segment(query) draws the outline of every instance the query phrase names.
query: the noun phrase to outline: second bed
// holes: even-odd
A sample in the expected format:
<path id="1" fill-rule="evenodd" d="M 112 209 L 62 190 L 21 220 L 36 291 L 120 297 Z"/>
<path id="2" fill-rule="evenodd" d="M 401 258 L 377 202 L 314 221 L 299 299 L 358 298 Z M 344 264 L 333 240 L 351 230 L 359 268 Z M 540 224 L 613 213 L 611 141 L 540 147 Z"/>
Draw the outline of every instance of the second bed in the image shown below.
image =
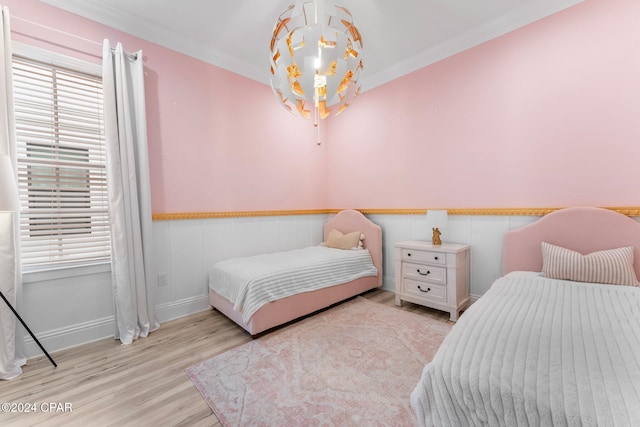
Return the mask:
<path id="1" fill-rule="evenodd" d="M 346 210 L 340 212 L 323 226 L 324 245 L 295 250 L 226 260 L 216 264 L 209 272 L 209 301 L 212 306 L 242 327 L 253 336 L 265 331 L 382 285 L 382 229 L 356 210 Z"/>
<path id="2" fill-rule="evenodd" d="M 603 209 L 583 207 L 558 210 L 529 225 L 507 233 L 504 240 L 504 277 L 498 279 L 484 295 L 465 312 L 446 338 L 432 361 L 425 368 L 421 379 L 412 394 L 412 403 L 420 426 L 640 426 L 640 291 L 636 277 L 640 271 L 640 224 L 624 215 Z"/>

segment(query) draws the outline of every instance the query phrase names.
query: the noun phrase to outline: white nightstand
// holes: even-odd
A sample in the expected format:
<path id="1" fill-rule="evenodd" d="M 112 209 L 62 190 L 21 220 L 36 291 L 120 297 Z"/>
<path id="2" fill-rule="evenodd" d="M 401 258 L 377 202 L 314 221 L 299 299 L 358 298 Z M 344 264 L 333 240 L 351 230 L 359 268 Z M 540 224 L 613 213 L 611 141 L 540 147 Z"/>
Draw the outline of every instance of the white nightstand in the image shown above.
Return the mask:
<path id="1" fill-rule="evenodd" d="M 460 312 L 468 305 L 469 297 L 470 249 L 469 245 L 449 244 L 445 243 L 436 246 L 429 242 L 421 241 L 402 241 L 395 244 L 395 251 L 396 305 L 402 305 L 402 300 L 449 312 L 451 321 L 457 321 Z"/>

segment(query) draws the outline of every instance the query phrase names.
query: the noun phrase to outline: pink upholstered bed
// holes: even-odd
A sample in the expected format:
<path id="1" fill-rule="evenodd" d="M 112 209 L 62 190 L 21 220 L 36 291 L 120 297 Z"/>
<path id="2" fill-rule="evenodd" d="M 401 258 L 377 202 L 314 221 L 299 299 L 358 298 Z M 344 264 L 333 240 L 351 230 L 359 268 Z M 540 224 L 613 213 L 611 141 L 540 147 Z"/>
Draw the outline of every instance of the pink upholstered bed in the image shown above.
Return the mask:
<path id="1" fill-rule="evenodd" d="M 504 240 L 503 267 L 505 276 L 497 280 L 485 294 L 463 314 L 423 373 L 410 398 L 420 426 L 496 425 L 613 426 L 640 426 L 640 290 L 637 280 L 640 275 L 640 223 L 616 212 L 598 208 L 580 207 L 558 210 L 523 228 L 506 233 Z M 552 261 L 547 253 L 543 275 L 543 242 L 587 255 L 597 251 L 615 252 L 622 247 L 633 254 L 623 264 L 609 263 L 604 269 L 627 270 L 631 275 L 628 282 L 617 284 L 549 278 L 548 266 Z"/>
<path id="2" fill-rule="evenodd" d="M 610 210 L 592 207 L 576 207 L 554 211 L 528 226 L 508 232 L 504 237 L 503 256 L 503 270 L 504 274 L 514 271 L 542 271 L 542 255 L 540 249 L 541 242 L 546 242 L 559 246 L 566 247 L 584 254 L 624 246 L 633 246 L 635 250 L 634 268 L 638 277 L 640 277 L 640 224 L 634 220 L 626 216 Z"/>
<path id="3" fill-rule="evenodd" d="M 357 231 L 361 232 L 365 237 L 363 241 L 364 248 L 368 250 L 374 265 L 377 270 L 377 276 L 363 277 L 350 282 L 298 294 L 267 303 L 254 313 L 247 322 L 243 321 L 243 312 L 234 309 L 234 304 L 218 293 L 210 289 L 209 297 L 210 305 L 242 327 L 250 334 L 254 336 L 270 329 L 319 310 L 382 285 L 382 235 L 381 228 L 369 220 L 360 212 L 353 210 L 344 210 L 335 215 L 331 220 L 324 224 L 323 235 L 325 241 L 331 230 L 335 229 L 345 234 Z"/>

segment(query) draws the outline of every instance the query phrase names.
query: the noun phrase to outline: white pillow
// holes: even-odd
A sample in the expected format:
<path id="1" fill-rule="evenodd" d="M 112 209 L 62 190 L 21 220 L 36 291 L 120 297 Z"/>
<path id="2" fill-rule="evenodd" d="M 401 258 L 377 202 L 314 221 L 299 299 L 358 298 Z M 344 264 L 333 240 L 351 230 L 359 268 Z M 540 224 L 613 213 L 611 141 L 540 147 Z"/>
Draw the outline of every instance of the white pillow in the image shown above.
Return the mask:
<path id="1" fill-rule="evenodd" d="M 584 255 L 569 249 L 542 242 L 543 274 L 550 278 L 595 283 L 623 285 L 637 286 L 639 285 L 634 269 L 634 247 L 631 246 L 599 251 Z"/>

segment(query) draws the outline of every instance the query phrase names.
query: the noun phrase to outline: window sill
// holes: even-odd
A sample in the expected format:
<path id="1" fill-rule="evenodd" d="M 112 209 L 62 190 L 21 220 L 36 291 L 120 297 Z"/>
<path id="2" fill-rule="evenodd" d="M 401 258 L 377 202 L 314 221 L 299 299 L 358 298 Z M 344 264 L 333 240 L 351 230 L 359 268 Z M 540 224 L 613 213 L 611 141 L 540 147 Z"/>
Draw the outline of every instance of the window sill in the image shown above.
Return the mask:
<path id="1" fill-rule="evenodd" d="M 111 263 L 108 261 L 103 261 L 87 264 L 81 264 L 61 266 L 49 266 L 25 268 L 22 272 L 23 284 L 55 280 L 79 276 L 103 273 L 111 271 Z"/>

